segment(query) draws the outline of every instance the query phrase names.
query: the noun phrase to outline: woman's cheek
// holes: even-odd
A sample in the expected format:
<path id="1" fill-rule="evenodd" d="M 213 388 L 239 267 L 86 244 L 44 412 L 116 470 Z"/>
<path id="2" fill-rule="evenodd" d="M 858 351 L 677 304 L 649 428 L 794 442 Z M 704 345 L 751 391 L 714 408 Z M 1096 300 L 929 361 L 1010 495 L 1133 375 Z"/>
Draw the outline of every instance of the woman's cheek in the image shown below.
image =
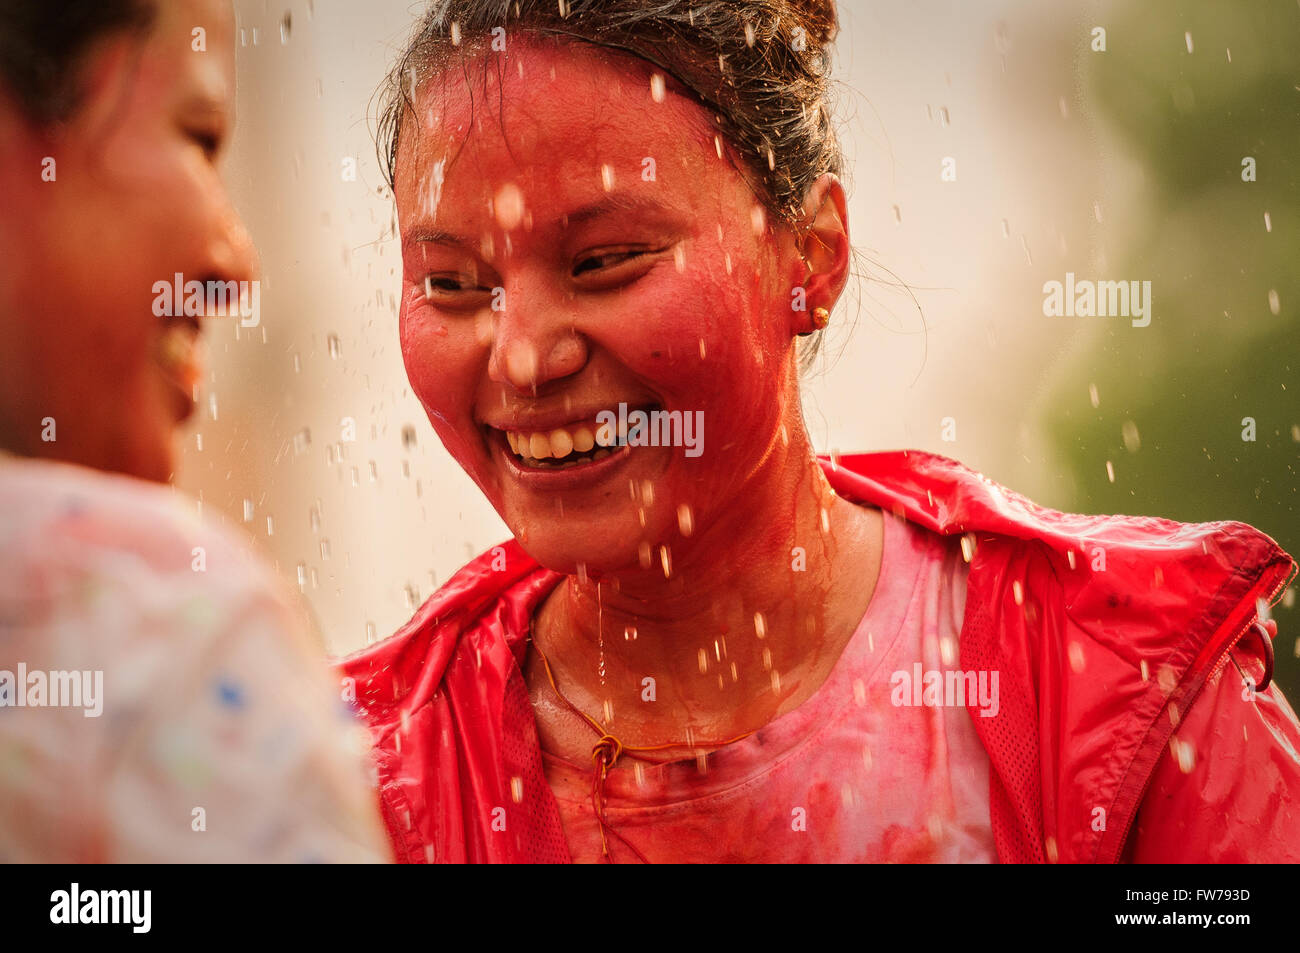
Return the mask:
<path id="1" fill-rule="evenodd" d="M 435 309 L 404 296 L 399 318 L 399 340 L 408 378 L 417 397 L 424 407 L 441 440 L 452 455 L 465 464 L 479 443 L 472 415 L 473 396 L 478 382 L 473 375 L 475 362 L 472 327 L 462 322 L 448 322 Z"/>

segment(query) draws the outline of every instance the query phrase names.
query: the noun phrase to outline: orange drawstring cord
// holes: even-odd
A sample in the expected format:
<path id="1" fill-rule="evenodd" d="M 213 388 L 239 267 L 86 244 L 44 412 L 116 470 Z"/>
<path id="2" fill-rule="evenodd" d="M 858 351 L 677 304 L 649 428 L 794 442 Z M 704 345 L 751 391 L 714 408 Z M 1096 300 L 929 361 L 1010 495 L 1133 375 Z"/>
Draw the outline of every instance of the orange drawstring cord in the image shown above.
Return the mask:
<path id="1" fill-rule="evenodd" d="M 613 863 L 607 836 L 612 835 L 628 848 L 643 863 L 649 863 L 642 853 L 608 825 L 605 808 L 604 783 L 609 771 L 614 767 L 624 752 L 651 752 L 680 747 L 696 748 L 695 744 L 672 743 L 650 746 L 626 746 L 615 736 L 567 699 L 559 690 L 547 658 L 530 631 L 531 640 L 542 662 L 552 689 L 558 698 L 575 714 L 585 721 L 600 737 L 592 749 L 593 772 L 592 803 L 601 836 L 603 860 Z M 723 742 L 719 745 L 704 745 L 704 747 L 721 747 L 743 739 L 755 733 L 755 729 Z"/>

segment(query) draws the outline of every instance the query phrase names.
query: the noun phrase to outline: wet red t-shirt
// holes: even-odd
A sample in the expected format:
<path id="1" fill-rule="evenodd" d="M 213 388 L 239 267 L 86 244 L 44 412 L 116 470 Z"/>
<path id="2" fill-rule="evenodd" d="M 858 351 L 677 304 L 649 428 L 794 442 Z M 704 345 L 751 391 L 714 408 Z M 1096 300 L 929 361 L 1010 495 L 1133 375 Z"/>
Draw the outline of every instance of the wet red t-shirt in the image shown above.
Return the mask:
<path id="1" fill-rule="evenodd" d="M 958 641 L 965 605 L 967 567 L 957 538 L 939 536 L 886 513 L 881 572 L 871 603 L 828 679 L 811 698 L 754 734 L 708 756 L 703 771 L 695 759 L 655 765 L 625 756 L 606 781 L 607 822 L 651 862 L 992 862 L 997 859 L 989 820 L 989 759 L 974 730 L 967 702 L 992 715 L 998 710 L 994 673 L 957 673 Z M 570 852 L 577 863 L 600 860 L 602 843 L 591 805 L 591 765 L 576 765 L 543 751 L 546 777 L 556 796 Z M 632 851 L 611 836 L 610 849 L 615 861 L 635 861 Z"/>

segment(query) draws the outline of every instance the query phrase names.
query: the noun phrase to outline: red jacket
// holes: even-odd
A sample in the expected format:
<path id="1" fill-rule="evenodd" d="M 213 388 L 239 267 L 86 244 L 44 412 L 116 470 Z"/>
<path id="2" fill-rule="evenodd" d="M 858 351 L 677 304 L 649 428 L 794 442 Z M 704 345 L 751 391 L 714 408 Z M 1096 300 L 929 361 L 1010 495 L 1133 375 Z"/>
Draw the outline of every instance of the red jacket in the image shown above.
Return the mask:
<path id="1" fill-rule="evenodd" d="M 1256 612 L 1278 600 L 1297 564 L 1266 534 L 1239 522 L 1185 524 L 1153 517 L 1071 515 L 1041 507 L 949 458 L 919 451 L 886 451 L 819 461 L 838 495 L 894 512 L 936 533 L 965 535 L 970 564 L 959 668 L 1000 672 L 1000 713 L 971 719 L 990 757 L 991 823 L 999 858 L 1004 862 L 1225 861 L 1300 861 L 1300 722 L 1271 681 L 1272 646 Z M 476 558 L 446 583 L 396 635 L 338 663 L 374 736 L 382 811 L 399 860 L 413 862 L 558 862 L 570 860 L 554 798 L 544 778 L 536 728 L 521 670 L 531 612 L 562 577 L 541 567 L 512 540 Z"/>

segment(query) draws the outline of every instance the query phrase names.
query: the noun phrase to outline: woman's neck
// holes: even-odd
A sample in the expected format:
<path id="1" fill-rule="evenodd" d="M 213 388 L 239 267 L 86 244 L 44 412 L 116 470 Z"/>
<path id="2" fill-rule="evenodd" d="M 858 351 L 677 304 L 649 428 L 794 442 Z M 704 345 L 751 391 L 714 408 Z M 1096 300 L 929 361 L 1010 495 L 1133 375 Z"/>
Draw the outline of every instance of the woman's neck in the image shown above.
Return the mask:
<path id="1" fill-rule="evenodd" d="M 882 526 L 879 511 L 850 504 L 835 495 L 804 438 L 780 456 L 779 468 L 760 469 L 745 488 L 744 506 L 730 505 L 723 517 L 691 537 L 691 546 L 674 552 L 670 577 L 659 568 L 600 581 L 571 576 L 554 591 L 538 613 L 536 636 L 564 696 L 629 745 L 658 745 L 691 738 L 703 747 L 758 727 L 802 702 L 825 680 L 870 600 L 879 569 Z"/>

